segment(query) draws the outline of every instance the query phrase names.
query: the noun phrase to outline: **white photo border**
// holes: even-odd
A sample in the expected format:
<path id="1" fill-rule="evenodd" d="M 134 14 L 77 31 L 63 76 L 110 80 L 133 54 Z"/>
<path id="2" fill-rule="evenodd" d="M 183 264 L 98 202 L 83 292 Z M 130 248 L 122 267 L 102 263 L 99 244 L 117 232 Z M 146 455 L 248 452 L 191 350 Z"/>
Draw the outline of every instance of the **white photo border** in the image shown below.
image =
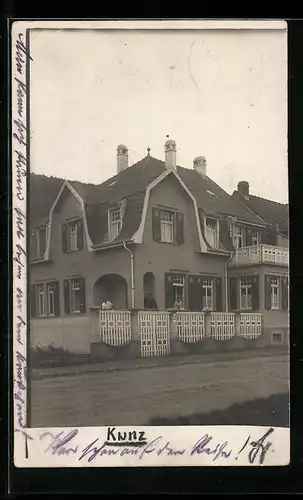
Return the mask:
<path id="1" fill-rule="evenodd" d="M 290 430 L 286 428 L 274 428 L 238 426 L 127 427 L 31 428 L 29 424 L 28 386 L 27 373 L 29 316 L 28 309 L 28 276 L 27 257 L 28 241 L 27 230 L 28 196 L 28 175 L 30 171 L 30 145 L 29 122 L 30 96 L 29 88 L 30 70 L 30 32 L 34 29 L 151 29 L 268 29 L 287 30 L 286 22 L 281 20 L 259 21 L 222 21 L 204 20 L 176 21 L 14 21 L 11 32 L 12 48 L 11 100 L 12 104 L 12 204 L 13 302 L 13 399 L 14 421 L 14 466 L 19 467 L 82 467 L 195 466 L 284 466 L 290 463 Z M 127 440 L 121 445 L 121 436 Z"/>

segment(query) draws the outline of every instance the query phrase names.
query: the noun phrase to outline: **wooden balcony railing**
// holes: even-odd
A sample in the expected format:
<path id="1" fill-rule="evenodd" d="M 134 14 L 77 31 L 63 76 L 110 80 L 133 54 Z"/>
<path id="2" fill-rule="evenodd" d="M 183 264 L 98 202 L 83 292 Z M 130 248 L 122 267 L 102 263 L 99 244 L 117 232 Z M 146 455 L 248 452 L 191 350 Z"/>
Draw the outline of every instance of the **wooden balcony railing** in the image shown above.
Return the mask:
<path id="1" fill-rule="evenodd" d="M 289 264 L 289 250 L 286 248 L 279 247 L 263 244 L 258 245 L 250 246 L 243 247 L 236 249 L 232 260 L 230 264 L 232 266 L 240 266 L 254 264 L 275 264 L 279 265 L 288 266 Z"/>

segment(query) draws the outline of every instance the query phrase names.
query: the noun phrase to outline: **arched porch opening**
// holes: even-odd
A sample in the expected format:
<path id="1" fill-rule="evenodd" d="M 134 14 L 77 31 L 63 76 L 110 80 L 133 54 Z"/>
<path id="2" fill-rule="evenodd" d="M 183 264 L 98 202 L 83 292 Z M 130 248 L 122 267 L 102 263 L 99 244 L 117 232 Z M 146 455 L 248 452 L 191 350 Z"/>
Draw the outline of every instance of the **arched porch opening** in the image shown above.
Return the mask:
<path id="1" fill-rule="evenodd" d="M 94 305 L 101 306 L 102 302 L 109 301 L 113 303 L 113 308 L 116 310 L 123 310 L 127 309 L 128 305 L 127 296 L 127 283 L 124 277 L 120 275 L 111 273 L 112 274 L 106 274 L 101 277 L 95 282 L 94 287 L 93 293 L 94 301 Z"/>

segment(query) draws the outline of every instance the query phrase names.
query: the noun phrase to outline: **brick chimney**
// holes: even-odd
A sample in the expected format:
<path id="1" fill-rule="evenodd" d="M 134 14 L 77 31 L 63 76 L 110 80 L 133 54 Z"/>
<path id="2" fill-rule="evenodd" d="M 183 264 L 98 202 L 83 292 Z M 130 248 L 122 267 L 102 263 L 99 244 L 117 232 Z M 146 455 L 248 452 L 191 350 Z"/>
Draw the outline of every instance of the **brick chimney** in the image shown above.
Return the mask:
<path id="1" fill-rule="evenodd" d="M 122 144 L 119 144 L 117 148 L 117 173 L 119 173 L 127 168 L 128 168 L 128 150 L 126 146 Z"/>
<path id="2" fill-rule="evenodd" d="M 206 158 L 203 156 L 199 156 L 195 158 L 194 157 L 193 165 L 194 169 L 203 177 L 206 177 L 206 164 L 207 166 Z"/>
<path id="3" fill-rule="evenodd" d="M 249 198 L 249 183 L 246 181 L 240 181 L 238 184 L 237 189 L 238 193 L 242 195 L 244 198 L 248 200 Z"/>
<path id="4" fill-rule="evenodd" d="M 176 149 L 177 149 L 175 140 L 169 139 L 168 139 L 165 144 L 165 164 L 167 169 L 175 169 L 177 168 L 176 159 Z"/>

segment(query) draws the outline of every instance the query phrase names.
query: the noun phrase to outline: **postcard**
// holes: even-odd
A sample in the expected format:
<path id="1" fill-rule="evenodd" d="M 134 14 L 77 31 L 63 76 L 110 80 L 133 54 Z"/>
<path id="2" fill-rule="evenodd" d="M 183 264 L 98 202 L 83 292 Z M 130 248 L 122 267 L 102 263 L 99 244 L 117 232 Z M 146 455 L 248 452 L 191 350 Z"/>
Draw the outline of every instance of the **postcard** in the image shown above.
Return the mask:
<path id="1" fill-rule="evenodd" d="M 289 232 L 287 129 L 287 23 L 280 20 L 221 20 L 19 21 L 12 23 L 11 41 L 13 286 L 13 345 L 14 465 L 23 468 L 83 467 L 284 466 L 290 463 L 289 374 Z"/>

